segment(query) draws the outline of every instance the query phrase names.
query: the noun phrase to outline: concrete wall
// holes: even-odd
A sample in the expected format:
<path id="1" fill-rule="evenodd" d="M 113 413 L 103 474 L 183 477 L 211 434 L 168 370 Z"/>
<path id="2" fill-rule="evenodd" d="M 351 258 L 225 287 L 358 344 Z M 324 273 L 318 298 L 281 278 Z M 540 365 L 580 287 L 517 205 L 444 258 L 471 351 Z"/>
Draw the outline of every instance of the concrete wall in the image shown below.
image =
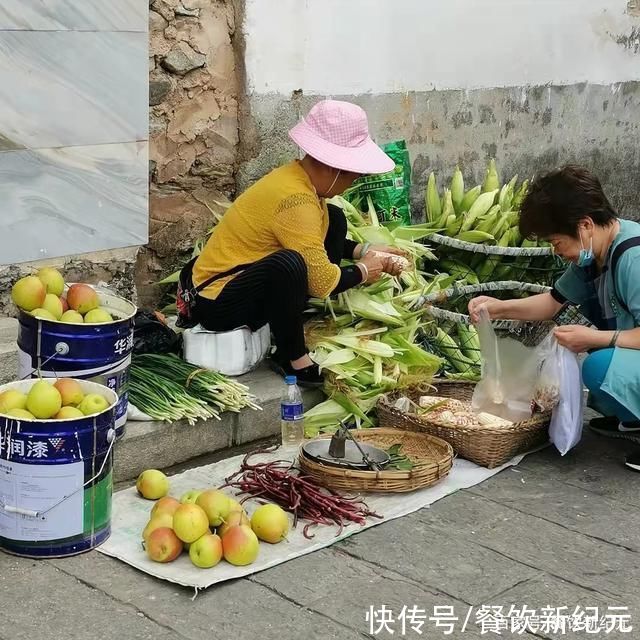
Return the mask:
<path id="1" fill-rule="evenodd" d="M 149 0 L 150 47 L 149 51 L 150 195 L 149 243 L 139 254 L 136 276 L 140 304 L 153 305 L 159 302 L 165 289 L 156 285 L 161 278 L 180 264 L 190 252 L 194 244 L 213 224 L 212 210 L 222 213 L 218 203 L 235 192 L 235 168 L 238 140 L 238 85 L 232 37 L 235 31 L 235 11 L 231 0 Z"/>
<path id="2" fill-rule="evenodd" d="M 379 143 L 405 137 L 414 163 L 414 217 L 422 215 L 422 195 L 428 172 L 434 170 L 447 178 L 459 161 L 467 180 L 479 180 L 488 157 L 495 156 L 502 174 L 527 176 L 572 160 L 588 165 L 600 175 L 608 192 L 624 214 L 633 215 L 640 186 L 640 10 L 635 0 L 404 0 L 391 3 L 384 0 L 309 0 L 303 4 L 294 0 L 246 0 L 244 27 L 247 97 L 243 163 L 238 174 L 239 185 L 242 189 L 272 167 L 296 154 L 285 132 L 316 101 L 324 96 L 347 99 L 361 104 L 368 111 L 372 132 Z"/>

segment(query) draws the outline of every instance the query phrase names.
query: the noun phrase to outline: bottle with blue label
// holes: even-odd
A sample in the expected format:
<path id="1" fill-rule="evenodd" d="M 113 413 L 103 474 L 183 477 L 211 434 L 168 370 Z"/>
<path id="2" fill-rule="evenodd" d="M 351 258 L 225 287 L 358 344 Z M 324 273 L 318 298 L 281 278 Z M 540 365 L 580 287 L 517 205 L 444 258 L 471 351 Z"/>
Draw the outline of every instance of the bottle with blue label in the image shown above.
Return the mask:
<path id="1" fill-rule="evenodd" d="M 303 404 L 301 392 L 297 385 L 297 380 L 295 376 L 287 376 L 285 379 L 285 388 L 281 400 L 281 419 L 282 447 L 289 449 L 296 449 L 304 442 Z"/>

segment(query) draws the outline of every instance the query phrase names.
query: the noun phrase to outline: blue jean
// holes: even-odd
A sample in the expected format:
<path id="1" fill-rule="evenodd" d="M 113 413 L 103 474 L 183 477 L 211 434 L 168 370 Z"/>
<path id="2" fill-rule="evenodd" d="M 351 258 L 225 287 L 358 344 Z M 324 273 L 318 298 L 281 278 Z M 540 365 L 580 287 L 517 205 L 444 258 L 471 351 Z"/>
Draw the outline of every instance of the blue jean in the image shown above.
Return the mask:
<path id="1" fill-rule="evenodd" d="M 590 405 L 596 410 L 606 416 L 615 416 L 622 422 L 632 422 L 639 419 L 609 394 L 601 390 L 601 386 L 607 373 L 613 357 L 614 349 L 610 348 L 606 348 L 591 352 L 585 360 L 582 367 L 582 375 L 584 384 L 588 389 L 590 393 Z"/>

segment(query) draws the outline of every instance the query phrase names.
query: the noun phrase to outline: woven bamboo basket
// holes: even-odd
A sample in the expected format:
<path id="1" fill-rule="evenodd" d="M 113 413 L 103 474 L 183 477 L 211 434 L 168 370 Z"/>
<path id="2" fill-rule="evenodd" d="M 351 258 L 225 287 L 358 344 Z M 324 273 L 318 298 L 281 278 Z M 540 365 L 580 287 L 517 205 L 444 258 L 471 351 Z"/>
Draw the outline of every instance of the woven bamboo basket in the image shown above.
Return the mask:
<path id="1" fill-rule="evenodd" d="M 446 477 L 452 467 L 454 455 L 451 445 L 444 441 L 428 434 L 414 431 L 382 428 L 352 430 L 353 438 L 385 450 L 396 444 L 402 444 L 401 452 L 412 461 L 413 467 L 410 471 L 394 470 L 369 471 L 346 469 L 321 464 L 306 458 L 303 454 L 299 455 L 299 464 L 302 470 L 319 484 L 332 490 L 348 492 L 363 492 L 404 493 L 431 486 Z M 327 438 L 332 436 L 321 436 Z"/>
<path id="2" fill-rule="evenodd" d="M 473 394 L 474 384 L 460 381 L 435 380 L 434 385 L 436 390 L 431 389 L 427 392 L 420 389 L 393 393 L 382 396 L 378 403 L 377 410 L 379 425 L 384 428 L 403 429 L 431 435 L 448 442 L 453 448 L 457 455 L 486 468 L 494 468 L 503 464 L 515 456 L 548 442 L 548 429 L 551 417 L 550 412 L 535 414 L 528 420 L 515 423 L 511 426 L 490 426 L 456 427 L 443 425 L 429 420 L 428 413 L 422 416 L 402 412 L 393 406 L 395 400 L 403 395 L 417 403 L 420 396 L 425 394 L 470 402 Z"/>
<path id="3" fill-rule="evenodd" d="M 483 282 L 512 279 L 525 281 L 530 280 L 543 284 L 552 284 L 556 277 L 566 268 L 554 254 L 551 247 L 506 247 L 463 241 L 436 233 L 428 236 L 428 241 L 436 245 L 435 252 L 439 259 L 452 258 L 470 266 Z"/>

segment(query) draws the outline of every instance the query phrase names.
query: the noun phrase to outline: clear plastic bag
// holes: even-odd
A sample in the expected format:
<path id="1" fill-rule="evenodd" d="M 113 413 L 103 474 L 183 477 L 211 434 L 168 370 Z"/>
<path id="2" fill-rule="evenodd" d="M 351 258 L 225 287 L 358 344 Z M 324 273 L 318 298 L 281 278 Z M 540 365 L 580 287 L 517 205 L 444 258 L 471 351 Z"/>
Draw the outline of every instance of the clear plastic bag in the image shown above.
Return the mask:
<path id="1" fill-rule="evenodd" d="M 543 412 L 552 410 L 558 405 L 560 398 L 562 371 L 562 364 L 563 358 L 562 349 L 555 338 L 551 337 L 546 342 L 546 355 L 541 366 L 533 397 L 533 401 L 538 409 Z"/>
<path id="2" fill-rule="evenodd" d="M 477 327 L 482 358 L 482 371 L 481 380 L 476 386 L 472 400 L 472 406 L 475 412 L 486 412 L 512 422 L 517 422 L 531 418 L 532 413 L 532 402 L 540 371 L 540 363 L 545 359 L 550 347 L 550 342 L 547 338 L 537 346 L 526 346 L 515 338 L 498 336 L 494 330 L 486 310 L 480 310 L 480 323 Z"/>
<path id="3" fill-rule="evenodd" d="M 558 346 L 556 359 L 558 363 L 559 385 L 558 403 L 553 410 L 549 431 L 550 439 L 561 455 L 564 455 L 581 440 L 583 423 L 584 399 L 580 365 L 576 355 L 565 348 Z"/>

